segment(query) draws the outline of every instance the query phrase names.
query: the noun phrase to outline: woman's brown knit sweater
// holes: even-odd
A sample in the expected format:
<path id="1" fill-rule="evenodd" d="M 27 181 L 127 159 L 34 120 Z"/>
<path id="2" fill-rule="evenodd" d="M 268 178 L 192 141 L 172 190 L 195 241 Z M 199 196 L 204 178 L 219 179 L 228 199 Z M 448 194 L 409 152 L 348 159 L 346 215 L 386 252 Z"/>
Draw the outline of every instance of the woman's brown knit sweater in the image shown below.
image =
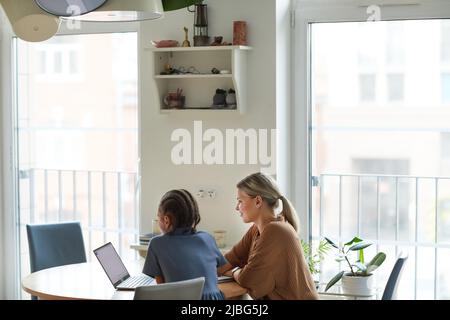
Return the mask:
<path id="1" fill-rule="evenodd" d="M 256 225 L 252 226 L 240 241 L 225 256 L 231 265 L 238 266 L 242 268 L 237 280 L 240 285 L 248 289 L 250 296 L 254 299 L 294 299 L 298 300 L 311 299 L 318 299 L 317 291 L 303 254 L 298 236 L 294 229 L 289 223 L 282 221 L 274 221 L 267 224 L 260 235 Z"/>

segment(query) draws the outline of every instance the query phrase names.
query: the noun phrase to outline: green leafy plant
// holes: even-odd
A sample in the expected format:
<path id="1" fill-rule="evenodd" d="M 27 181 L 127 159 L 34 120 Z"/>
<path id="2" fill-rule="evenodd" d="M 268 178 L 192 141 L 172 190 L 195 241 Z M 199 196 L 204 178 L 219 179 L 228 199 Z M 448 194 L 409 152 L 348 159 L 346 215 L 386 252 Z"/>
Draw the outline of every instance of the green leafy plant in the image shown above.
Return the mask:
<path id="1" fill-rule="evenodd" d="M 386 257 L 386 254 L 382 252 L 378 252 L 373 259 L 369 262 L 365 264 L 364 253 L 364 249 L 372 245 L 371 243 L 367 243 L 363 240 L 357 237 L 355 237 L 350 241 L 346 243 L 341 247 L 337 245 L 332 241 L 325 237 L 326 242 L 334 248 L 338 249 L 338 258 L 335 260 L 339 262 L 346 261 L 349 267 L 350 271 L 350 276 L 359 276 L 366 277 L 372 275 L 372 272 L 378 268 L 384 261 Z M 342 278 L 345 272 L 346 271 L 341 271 L 330 280 L 327 285 L 325 291 L 326 291 L 330 288 Z M 358 260 L 353 263 L 350 262 L 350 256 L 349 258 L 351 252 L 358 252 Z"/>
<path id="2" fill-rule="evenodd" d="M 333 247 L 325 240 L 320 241 L 318 246 L 314 252 L 311 247 L 307 242 L 301 240 L 301 245 L 304 253 L 305 259 L 308 265 L 309 270 L 312 275 L 319 274 L 320 272 L 320 264 L 323 260 L 325 256 L 329 251 Z"/>

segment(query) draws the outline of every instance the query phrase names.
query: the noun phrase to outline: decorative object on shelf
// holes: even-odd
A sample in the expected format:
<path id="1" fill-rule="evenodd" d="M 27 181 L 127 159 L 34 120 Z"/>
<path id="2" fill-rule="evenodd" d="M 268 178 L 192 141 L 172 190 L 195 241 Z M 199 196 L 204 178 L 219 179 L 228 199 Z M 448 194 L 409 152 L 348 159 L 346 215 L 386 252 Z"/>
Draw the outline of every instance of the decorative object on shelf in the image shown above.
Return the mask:
<path id="1" fill-rule="evenodd" d="M 247 45 L 247 26 L 246 21 L 234 21 L 233 24 L 233 45 Z"/>
<path id="2" fill-rule="evenodd" d="M 209 44 L 208 28 L 207 5 L 202 3 L 196 4 L 194 10 L 187 9 L 191 12 L 195 12 L 194 19 L 194 46 L 208 46 Z"/>
<path id="3" fill-rule="evenodd" d="M 188 39 L 188 28 L 186 27 L 184 27 L 185 36 L 185 40 L 183 42 L 181 46 L 184 47 L 191 47 L 191 45 Z"/>
<path id="4" fill-rule="evenodd" d="M 159 41 L 151 41 L 151 42 L 156 48 L 160 48 L 177 47 L 178 45 L 178 41 L 174 40 L 161 40 Z"/>
<path id="5" fill-rule="evenodd" d="M 372 272 L 378 268 L 384 261 L 386 257 L 386 254 L 382 252 L 378 252 L 370 262 L 365 263 L 363 250 L 372 244 L 368 243 L 357 237 L 354 237 L 353 239 L 342 246 L 337 246 L 334 242 L 327 238 L 325 239 L 330 245 L 338 250 L 338 258 L 335 260 L 339 262 L 346 261 L 350 270 L 350 272 L 341 271 L 330 280 L 327 285 L 325 291 L 332 287 L 337 282 L 342 279 L 342 288 L 345 294 L 364 295 L 370 295 L 372 291 L 373 276 Z M 355 252 L 358 251 L 358 258 L 356 262 L 351 263 L 349 259 L 349 252 Z"/>
<path id="6" fill-rule="evenodd" d="M 151 72 L 153 77 L 160 113 L 168 115 L 180 112 L 184 113 L 188 110 L 209 110 L 217 112 L 232 112 L 237 111 L 241 114 L 245 114 L 248 98 L 247 91 L 247 53 L 251 48 L 244 46 L 209 46 L 186 48 L 182 47 L 172 48 L 148 48 L 152 62 Z M 173 99 L 166 98 L 166 104 L 163 100 L 167 94 L 175 92 L 177 87 L 182 88 L 186 97 L 185 104 L 181 111 L 176 107 L 168 107 L 168 101 Z M 235 92 L 234 96 L 230 94 L 229 107 L 226 100 L 227 92 L 231 87 Z M 216 88 L 221 89 L 216 94 Z M 177 105 L 176 101 L 171 104 Z M 202 73 L 197 74 L 198 70 Z"/>
<path id="7" fill-rule="evenodd" d="M 161 70 L 160 75 L 170 75 L 175 73 L 175 69 L 169 64 L 165 64 L 164 67 L 164 71 L 162 71 Z"/>
<path id="8" fill-rule="evenodd" d="M 187 68 L 183 66 L 179 66 L 181 67 L 175 69 L 181 74 L 200 74 L 200 72 L 193 66 L 191 66 Z"/>
<path id="9" fill-rule="evenodd" d="M 185 96 L 181 94 L 183 90 L 178 88 L 176 92 L 170 92 L 164 97 L 163 101 L 166 107 L 171 108 L 183 108 L 185 105 Z"/>
<path id="10" fill-rule="evenodd" d="M 218 46 L 222 45 L 222 43 L 223 37 L 221 36 L 217 36 L 213 38 L 215 39 L 214 40 L 211 44 L 211 46 Z"/>
<path id="11" fill-rule="evenodd" d="M 220 74 L 228 74 L 232 73 L 228 70 L 224 69 L 225 70 L 220 70 Z"/>
<path id="12" fill-rule="evenodd" d="M 30 42 L 37 42 L 44 41 L 54 36 L 58 31 L 60 24 L 60 18 L 48 14 L 39 8 L 39 6 L 32 0 L 0 0 L 0 3 L 3 8 L 15 34 L 21 39 Z"/>
<path id="13" fill-rule="evenodd" d="M 161 0 L 126 0 L 128 1 L 119 0 L 35 0 L 43 9 L 52 14 L 74 20 L 85 21 L 112 22 L 138 21 L 145 20 L 153 20 L 163 17 L 164 13 L 163 5 Z"/>
<path id="14" fill-rule="evenodd" d="M 226 105 L 226 91 L 222 89 L 216 89 L 216 92 L 213 98 L 213 107 L 218 108 L 224 108 Z"/>
<path id="15" fill-rule="evenodd" d="M 228 107 L 235 108 L 237 104 L 236 100 L 236 96 L 235 91 L 234 89 L 230 88 L 227 95 L 226 96 L 226 103 Z"/>

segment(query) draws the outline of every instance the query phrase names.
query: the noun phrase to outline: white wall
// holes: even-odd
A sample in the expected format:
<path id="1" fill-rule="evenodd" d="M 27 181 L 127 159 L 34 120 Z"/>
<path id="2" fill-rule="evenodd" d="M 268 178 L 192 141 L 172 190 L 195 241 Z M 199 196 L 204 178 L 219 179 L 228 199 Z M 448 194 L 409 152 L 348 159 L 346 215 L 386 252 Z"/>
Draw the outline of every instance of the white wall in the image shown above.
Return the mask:
<path id="1" fill-rule="evenodd" d="M 208 128 L 216 128 L 220 130 L 239 128 L 272 129 L 276 127 L 276 77 L 275 0 L 208 0 L 209 36 L 224 35 L 224 41 L 232 42 L 232 21 L 237 20 L 246 20 L 248 27 L 248 41 L 253 50 L 248 53 L 248 104 L 246 114 L 240 114 L 210 111 L 192 114 L 185 112 L 167 115 L 159 113 L 155 96 L 156 88 L 148 71 L 151 65 L 150 54 L 141 51 L 141 115 L 140 119 L 141 135 L 141 165 L 142 183 L 141 216 L 141 232 L 151 232 L 151 219 L 155 218 L 158 203 L 164 192 L 174 188 L 185 188 L 194 193 L 199 186 L 211 187 L 217 190 L 217 197 L 212 200 L 201 199 L 199 203 L 202 219 L 199 229 L 212 232 L 217 229 L 227 229 L 227 244 L 231 245 L 238 241 L 249 226 L 242 223 L 241 219 L 234 209 L 236 201 L 236 183 L 247 175 L 260 170 L 258 165 L 185 165 L 177 166 L 172 164 L 170 156 L 171 150 L 175 143 L 170 141 L 172 131 L 177 128 L 185 128 L 193 132 L 193 120 L 203 120 L 204 131 Z M 183 26 L 189 27 L 190 40 L 193 45 L 192 34 L 193 14 L 183 10 L 166 13 L 164 20 L 144 22 L 141 26 L 141 46 L 149 46 L 151 40 L 176 39 L 181 42 L 184 37 Z"/>

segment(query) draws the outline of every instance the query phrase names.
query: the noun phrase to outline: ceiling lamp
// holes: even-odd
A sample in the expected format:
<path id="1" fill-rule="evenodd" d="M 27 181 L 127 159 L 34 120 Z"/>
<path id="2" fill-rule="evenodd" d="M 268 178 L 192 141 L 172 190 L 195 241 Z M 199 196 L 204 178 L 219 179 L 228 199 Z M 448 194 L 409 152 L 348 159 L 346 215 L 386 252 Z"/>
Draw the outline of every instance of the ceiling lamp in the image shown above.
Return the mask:
<path id="1" fill-rule="evenodd" d="M 35 0 L 43 9 L 52 14 L 66 18 L 83 21 L 104 22 L 123 22 L 130 21 L 151 20 L 161 18 L 164 12 L 161 0 L 61 0 L 57 1 L 53 0 Z"/>
<path id="2" fill-rule="evenodd" d="M 0 0 L 0 2 L 11 24 L 14 33 L 20 38 L 26 41 L 33 42 L 38 42 L 46 40 L 50 38 L 56 34 L 59 28 L 60 22 L 59 18 L 48 14 L 42 11 L 36 4 L 34 0 Z"/>

